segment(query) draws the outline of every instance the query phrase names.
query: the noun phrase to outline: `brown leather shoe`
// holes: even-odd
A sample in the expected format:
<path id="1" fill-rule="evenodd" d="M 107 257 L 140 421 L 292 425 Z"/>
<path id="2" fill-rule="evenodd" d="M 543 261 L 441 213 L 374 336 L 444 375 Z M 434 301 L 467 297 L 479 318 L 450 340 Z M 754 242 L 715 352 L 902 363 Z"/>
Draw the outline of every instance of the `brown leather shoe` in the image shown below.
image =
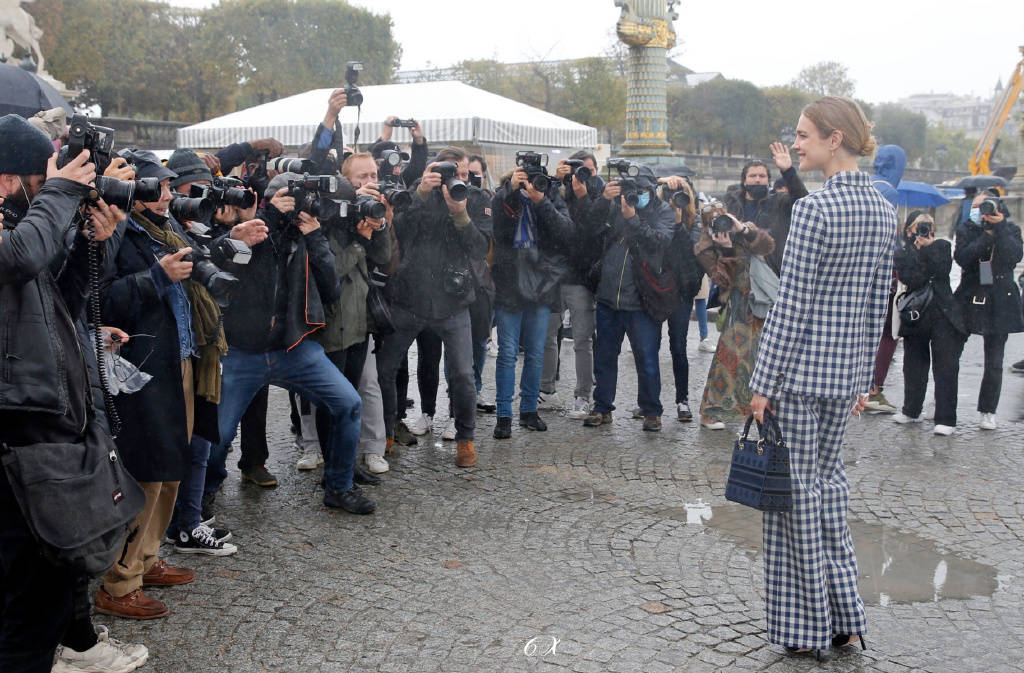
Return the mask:
<path id="1" fill-rule="evenodd" d="M 385 455 L 389 455 L 394 453 L 394 449 L 395 441 L 393 437 L 387 437 L 386 440 Z"/>
<path id="2" fill-rule="evenodd" d="M 137 589 L 121 597 L 115 597 L 110 594 L 101 586 L 97 591 L 94 598 L 94 606 L 97 613 L 107 614 L 129 619 L 145 620 L 166 617 L 169 613 L 168 607 L 162 602 L 145 595 L 141 589 Z"/>
<path id="3" fill-rule="evenodd" d="M 142 578 L 144 587 L 151 586 L 167 586 L 185 584 L 192 582 L 195 577 L 194 571 L 186 568 L 172 567 L 167 565 L 166 561 L 159 559 Z"/>
<path id="4" fill-rule="evenodd" d="M 461 440 L 457 442 L 457 452 L 456 465 L 459 467 L 471 467 L 475 465 L 477 461 L 477 456 L 474 447 L 473 441 L 469 440 Z"/>

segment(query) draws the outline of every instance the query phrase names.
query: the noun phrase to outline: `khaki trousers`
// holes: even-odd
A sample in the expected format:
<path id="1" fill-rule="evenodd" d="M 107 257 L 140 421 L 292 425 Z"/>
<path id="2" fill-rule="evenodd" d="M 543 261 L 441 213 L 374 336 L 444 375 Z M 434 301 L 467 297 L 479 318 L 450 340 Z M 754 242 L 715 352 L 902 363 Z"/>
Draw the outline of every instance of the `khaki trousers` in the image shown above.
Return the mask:
<path id="1" fill-rule="evenodd" d="M 179 482 L 145 482 L 140 484 L 146 496 L 145 506 L 130 526 L 130 530 L 138 529 L 134 538 L 128 543 L 124 559 L 117 561 L 114 565 L 103 577 L 103 587 L 111 596 L 120 597 L 142 587 L 142 578 L 158 559 L 158 554 L 161 540 L 170 522 L 177 493 Z"/>

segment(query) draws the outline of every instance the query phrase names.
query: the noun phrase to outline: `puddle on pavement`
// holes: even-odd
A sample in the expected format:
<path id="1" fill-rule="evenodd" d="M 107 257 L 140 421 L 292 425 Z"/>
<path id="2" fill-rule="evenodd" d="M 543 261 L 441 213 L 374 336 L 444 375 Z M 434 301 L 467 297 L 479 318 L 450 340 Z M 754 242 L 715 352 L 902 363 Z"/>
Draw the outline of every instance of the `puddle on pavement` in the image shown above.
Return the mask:
<path id="1" fill-rule="evenodd" d="M 934 602 L 946 599 L 967 599 L 978 596 L 991 596 L 998 587 L 995 568 L 990 566 L 938 551 L 933 543 L 912 533 L 899 532 L 883 525 L 851 521 L 851 530 L 857 553 L 859 572 L 859 586 L 865 603 L 880 605 Z M 761 513 L 741 505 L 729 504 L 713 508 L 706 502 L 699 500 L 684 507 L 661 510 L 657 515 L 712 529 L 741 540 L 751 549 L 760 550 L 762 538 Z"/>

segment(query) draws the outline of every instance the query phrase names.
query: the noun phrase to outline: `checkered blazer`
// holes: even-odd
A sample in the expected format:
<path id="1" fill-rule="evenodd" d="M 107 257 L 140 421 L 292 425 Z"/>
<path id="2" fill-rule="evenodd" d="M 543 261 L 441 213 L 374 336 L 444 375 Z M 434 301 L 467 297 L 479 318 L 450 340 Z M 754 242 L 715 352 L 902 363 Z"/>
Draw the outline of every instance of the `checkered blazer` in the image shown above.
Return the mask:
<path id="1" fill-rule="evenodd" d="M 783 259 L 778 298 L 769 314 L 760 337 L 756 365 L 750 381 L 750 390 L 772 398 L 779 391 L 824 398 L 846 398 L 870 390 L 875 358 L 886 313 L 892 270 L 893 245 L 898 225 L 893 207 L 871 184 L 868 174 L 859 172 L 840 172 L 827 179 L 821 189 L 795 202 Z"/>

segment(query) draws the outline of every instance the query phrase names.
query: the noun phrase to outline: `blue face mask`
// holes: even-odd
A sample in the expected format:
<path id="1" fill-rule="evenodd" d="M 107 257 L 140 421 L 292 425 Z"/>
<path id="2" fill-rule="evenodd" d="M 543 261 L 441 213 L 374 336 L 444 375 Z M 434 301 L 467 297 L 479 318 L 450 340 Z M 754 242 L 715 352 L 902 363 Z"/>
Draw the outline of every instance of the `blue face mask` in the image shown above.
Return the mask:
<path id="1" fill-rule="evenodd" d="M 638 207 L 642 209 L 647 207 L 650 201 L 650 196 L 649 192 L 645 192 L 638 196 Z"/>
<path id="2" fill-rule="evenodd" d="M 969 219 L 974 222 L 980 224 L 981 220 L 980 207 L 971 207 L 969 214 Z"/>

